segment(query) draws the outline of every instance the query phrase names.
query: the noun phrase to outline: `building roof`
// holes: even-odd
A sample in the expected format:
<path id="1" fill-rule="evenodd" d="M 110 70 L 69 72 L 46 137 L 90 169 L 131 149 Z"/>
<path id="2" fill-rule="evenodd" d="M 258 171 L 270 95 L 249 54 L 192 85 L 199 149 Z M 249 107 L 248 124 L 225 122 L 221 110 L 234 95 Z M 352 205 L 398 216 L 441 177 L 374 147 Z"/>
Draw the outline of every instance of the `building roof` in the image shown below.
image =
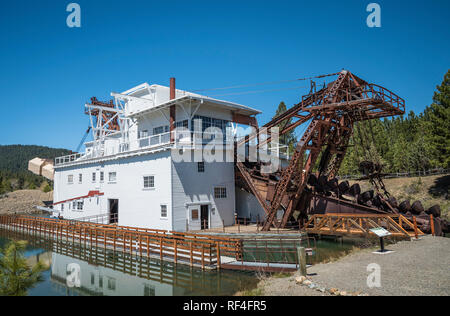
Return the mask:
<path id="1" fill-rule="evenodd" d="M 229 101 L 221 100 L 181 90 L 176 90 L 177 97 L 172 100 L 168 100 L 158 103 L 151 107 L 129 114 L 128 117 L 135 117 L 146 114 L 169 107 L 172 105 L 186 102 L 197 101 L 214 106 L 218 106 L 240 114 L 250 116 L 260 114 L 262 112 L 253 108 Z M 167 90 L 171 88 L 159 85 L 150 85 L 145 83 L 121 93 L 123 95 L 127 95 L 136 97 L 144 91 L 154 89 L 156 90 L 161 89 Z"/>

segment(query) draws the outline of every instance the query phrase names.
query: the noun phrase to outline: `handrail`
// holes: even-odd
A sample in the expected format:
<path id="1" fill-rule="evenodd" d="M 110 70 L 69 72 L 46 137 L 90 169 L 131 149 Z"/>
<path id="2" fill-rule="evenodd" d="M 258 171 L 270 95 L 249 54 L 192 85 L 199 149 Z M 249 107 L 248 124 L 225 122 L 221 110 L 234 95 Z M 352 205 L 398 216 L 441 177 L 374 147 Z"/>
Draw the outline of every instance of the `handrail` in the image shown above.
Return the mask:
<path id="1" fill-rule="evenodd" d="M 157 240 L 162 238 L 163 241 L 174 242 L 190 242 L 194 245 L 202 245 L 214 247 L 219 247 L 226 253 L 237 257 L 241 257 L 241 240 L 234 238 L 217 238 L 207 235 L 176 232 L 172 232 L 165 230 L 161 230 L 123 226 L 99 224 L 61 219 L 44 218 L 26 215 L 0 215 L 0 224 L 11 223 L 15 224 L 23 222 L 31 223 L 34 225 L 49 224 L 51 227 L 56 226 L 82 231 L 83 230 L 93 230 L 102 233 L 113 233 L 122 236 L 134 236 L 134 238 L 148 238 Z"/>
<path id="2" fill-rule="evenodd" d="M 406 217 L 401 214 L 343 214 L 339 213 L 333 214 L 327 213 L 329 214 L 315 214 L 310 217 L 305 226 L 307 233 L 327 234 L 340 235 L 344 234 L 355 235 L 365 235 L 374 234 L 369 230 L 372 228 L 383 227 L 389 231 L 393 236 L 410 238 L 415 235 L 424 235 L 424 233 L 418 229 L 416 225 L 410 222 Z"/>

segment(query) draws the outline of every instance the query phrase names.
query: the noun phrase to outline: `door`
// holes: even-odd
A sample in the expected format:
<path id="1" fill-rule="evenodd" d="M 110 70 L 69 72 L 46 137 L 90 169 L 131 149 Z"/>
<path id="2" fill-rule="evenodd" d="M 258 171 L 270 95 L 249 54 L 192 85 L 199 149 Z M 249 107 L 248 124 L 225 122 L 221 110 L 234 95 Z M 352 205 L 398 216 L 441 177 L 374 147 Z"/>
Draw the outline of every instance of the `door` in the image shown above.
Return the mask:
<path id="1" fill-rule="evenodd" d="M 119 200 L 117 199 L 109 199 L 109 224 L 116 224 L 118 223 L 119 207 Z"/>
<path id="2" fill-rule="evenodd" d="M 209 206 L 207 205 L 202 205 L 201 208 L 201 229 L 204 230 L 208 229 L 209 227 Z"/>

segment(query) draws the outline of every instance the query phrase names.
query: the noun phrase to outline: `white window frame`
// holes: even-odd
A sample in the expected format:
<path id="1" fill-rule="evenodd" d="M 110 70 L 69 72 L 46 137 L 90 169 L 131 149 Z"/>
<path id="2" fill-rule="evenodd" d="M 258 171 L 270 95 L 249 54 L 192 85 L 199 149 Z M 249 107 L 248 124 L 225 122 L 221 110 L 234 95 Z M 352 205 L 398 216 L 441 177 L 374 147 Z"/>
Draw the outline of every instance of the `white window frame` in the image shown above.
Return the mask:
<path id="1" fill-rule="evenodd" d="M 72 173 L 70 176 L 69 174 L 67 178 L 68 184 L 73 184 L 74 183 L 73 179 L 74 180 Z"/>
<path id="2" fill-rule="evenodd" d="M 83 180 L 83 175 L 84 174 L 80 173 L 78 179 L 79 180 L 78 183 L 81 184 L 82 184 Z"/>
<path id="3" fill-rule="evenodd" d="M 142 182 L 143 190 L 155 190 L 155 175 L 143 175 L 142 179 L 143 183 Z M 146 182 L 145 178 L 153 178 L 153 186 L 149 186 L 147 187 L 145 186 Z"/>
<path id="4" fill-rule="evenodd" d="M 108 183 L 117 183 L 117 172 L 113 171 L 114 172 L 109 172 L 108 175 Z M 114 174 L 115 176 L 113 180 L 111 180 L 111 175 Z"/>
<path id="5" fill-rule="evenodd" d="M 64 203 L 62 203 L 61 206 L 61 212 L 64 212 Z"/>
<path id="6" fill-rule="evenodd" d="M 97 173 L 95 172 L 92 173 L 92 177 L 91 180 L 92 178 L 92 183 L 96 183 L 96 180 L 97 176 L 96 178 Z"/>
<path id="7" fill-rule="evenodd" d="M 222 186 L 217 186 L 215 187 L 214 188 L 214 198 L 217 199 L 224 199 L 228 198 L 227 192 L 227 188 Z M 216 192 L 216 190 L 221 190 L 218 192 Z M 219 194 L 216 194 L 217 193 Z"/>
<path id="8" fill-rule="evenodd" d="M 149 135 L 149 131 L 147 129 L 145 130 L 141 130 L 139 133 L 139 137 L 137 138 L 142 139 L 147 138 L 151 135 Z"/>
<path id="9" fill-rule="evenodd" d="M 77 201 L 77 211 L 83 211 L 84 209 L 84 201 Z M 81 209 L 80 207 L 81 204 Z"/>
<path id="10" fill-rule="evenodd" d="M 104 171 L 100 171 L 100 175 L 99 180 L 101 184 L 102 182 L 103 184 L 105 175 Z"/>
<path id="11" fill-rule="evenodd" d="M 165 220 L 167 220 L 169 218 L 168 215 L 168 204 L 160 204 L 160 219 Z M 163 205 L 166 209 L 166 215 L 164 218 L 162 215 L 162 211 Z"/>

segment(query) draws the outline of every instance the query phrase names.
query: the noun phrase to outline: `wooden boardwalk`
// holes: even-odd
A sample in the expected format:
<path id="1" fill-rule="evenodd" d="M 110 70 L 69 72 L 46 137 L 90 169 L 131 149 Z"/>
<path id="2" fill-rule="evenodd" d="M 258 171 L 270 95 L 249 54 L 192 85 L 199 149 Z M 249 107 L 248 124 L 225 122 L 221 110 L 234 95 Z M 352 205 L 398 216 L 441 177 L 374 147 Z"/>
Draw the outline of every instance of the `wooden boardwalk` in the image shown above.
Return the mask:
<path id="1" fill-rule="evenodd" d="M 412 223 L 401 214 L 342 214 L 338 213 L 336 214 L 318 214 L 311 216 L 305 227 L 308 234 L 329 235 L 337 235 L 335 236 L 350 235 L 367 236 L 371 235 L 375 236 L 376 235 L 369 230 L 375 228 L 382 227 L 389 231 L 393 237 L 411 238 L 423 235 L 425 234 L 417 228 L 417 224 Z"/>
<path id="2" fill-rule="evenodd" d="M 33 235 L 35 234 L 60 241 L 69 241 L 74 244 L 114 250 L 136 256 L 152 258 L 156 258 L 162 261 L 168 261 L 177 264 L 183 264 L 204 269 L 221 269 L 221 264 L 220 256 L 224 255 L 234 257 L 239 260 L 242 255 L 242 243 L 240 239 L 194 234 L 189 234 L 159 230 L 99 224 L 75 221 L 44 218 L 31 216 L 19 215 L 10 216 L 6 215 L 0 215 L 0 227 Z"/>

